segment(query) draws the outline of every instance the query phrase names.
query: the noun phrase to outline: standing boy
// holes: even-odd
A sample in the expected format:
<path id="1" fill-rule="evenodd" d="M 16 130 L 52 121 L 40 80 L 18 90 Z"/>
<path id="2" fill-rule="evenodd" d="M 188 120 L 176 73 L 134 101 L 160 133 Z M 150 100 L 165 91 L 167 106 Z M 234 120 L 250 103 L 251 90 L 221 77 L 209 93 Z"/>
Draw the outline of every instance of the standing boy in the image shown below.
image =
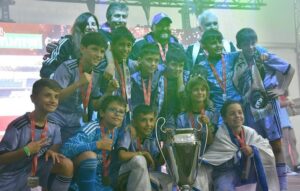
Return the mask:
<path id="1" fill-rule="evenodd" d="M 55 113 L 51 114 L 51 118 L 57 122 L 61 128 L 62 142 L 66 141 L 70 137 L 85 123 L 89 121 L 87 113 L 89 100 L 92 89 L 92 83 L 93 79 L 92 72 L 93 68 L 103 59 L 104 53 L 107 44 L 103 36 L 96 32 L 92 32 L 87 34 L 82 38 L 80 47 L 81 55 L 79 59 L 68 60 L 61 64 L 57 69 L 54 74 L 53 79 L 57 81 L 63 88 L 60 94 L 60 98 L 61 100 L 58 108 Z"/>
<path id="2" fill-rule="evenodd" d="M 243 28 L 236 34 L 237 45 L 242 51 L 236 61 L 233 78 L 233 83 L 243 97 L 245 114 L 245 124 L 253 128 L 263 137 L 269 140 L 276 159 L 276 167 L 280 185 L 280 190 L 287 190 L 287 186 L 286 167 L 283 152 L 281 146 L 282 135 L 280 122 L 279 109 L 280 109 L 279 102 L 277 97 L 283 94 L 287 89 L 295 71 L 292 66 L 275 55 L 268 52 L 262 48 L 256 45 L 257 41 L 257 34 L 252 28 Z M 275 74 L 277 72 L 283 74 L 283 78 L 280 84 Z"/>
<path id="3" fill-rule="evenodd" d="M 141 104 L 150 105 L 157 108 L 158 104 L 157 100 L 158 96 L 158 81 L 161 75 L 162 71 L 161 66 L 158 70 L 158 65 L 160 58 L 159 49 L 157 44 L 153 43 L 148 43 L 143 45 L 140 52 L 138 60 L 138 68 L 136 72 L 131 76 L 131 90 L 132 94 L 131 105 L 134 109 L 136 106 Z"/>
<path id="4" fill-rule="evenodd" d="M 29 184 L 33 187 L 40 185 L 43 189 L 47 189 L 48 176 L 54 163 L 55 164 L 54 171 L 62 176 L 57 176 L 58 179 L 53 180 L 50 190 L 67 190 L 73 174 L 73 168 L 71 161 L 67 159 L 62 155 L 57 153 L 58 147 L 61 142 L 60 130 L 58 125 L 53 121 L 47 119 L 48 113 L 55 111 L 58 105 L 59 95 L 61 88 L 55 81 L 47 79 L 40 79 L 34 83 L 32 91 L 31 99 L 35 107 L 34 111 L 21 116 L 10 123 L 2 140 L 0 143 L 0 186 L 2 191 L 19 191 L 30 190 Z"/>

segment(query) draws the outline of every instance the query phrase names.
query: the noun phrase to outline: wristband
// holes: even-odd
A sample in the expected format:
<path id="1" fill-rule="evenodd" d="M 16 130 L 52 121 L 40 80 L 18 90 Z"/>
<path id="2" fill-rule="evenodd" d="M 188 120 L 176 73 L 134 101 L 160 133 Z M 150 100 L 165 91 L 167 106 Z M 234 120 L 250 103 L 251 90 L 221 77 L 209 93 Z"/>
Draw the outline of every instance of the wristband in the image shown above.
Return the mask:
<path id="1" fill-rule="evenodd" d="M 28 146 L 24 146 L 26 147 L 23 147 L 23 150 L 27 157 L 30 157 L 31 154 L 29 149 Z"/>

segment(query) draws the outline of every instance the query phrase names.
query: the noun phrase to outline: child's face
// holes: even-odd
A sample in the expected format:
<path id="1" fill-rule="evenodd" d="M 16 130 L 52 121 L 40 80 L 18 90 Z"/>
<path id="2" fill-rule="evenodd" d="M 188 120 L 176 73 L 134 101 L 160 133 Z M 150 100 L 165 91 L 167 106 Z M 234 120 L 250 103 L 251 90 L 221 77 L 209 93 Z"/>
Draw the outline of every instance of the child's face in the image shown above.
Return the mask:
<path id="1" fill-rule="evenodd" d="M 139 58 L 139 66 L 142 73 L 150 75 L 154 73 L 157 69 L 158 64 L 160 60 L 160 55 L 156 54 L 145 54 L 143 57 Z"/>
<path id="2" fill-rule="evenodd" d="M 114 44 L 112 44 L 112 49 L 113 55 L 118 61 L 127 60 L 128 57 L 130 52 L 131 52 L 132 46 L 133 45 L 131 41 L 125 38 L 121 38 L 119 41 Z"/>
<path id="3" fill-rule="evenodd" d="M 106 124 L 109 127 L 120 127 L 122 124 L 124 116 L 126 111 L 124 106 L 121 105 L 117 102 L 111 102 L 108 106 L 105 111 L 100 111 L 100 114 L 103 120 L 105 120 Z"/>
<path id="4" fill-rule="evenodd" d="M 251 40 L 249 41 L 244 41 L 239 44 L 239 47 L 242 51 L 245 57 L 249 58 L 253 56 L 255 52 L 255 49 L 256 41 Z"/>
<path id="5" fill-rule="evenodd" d="M 43 112 L 48 113 L 53 112 L 57 109 L 59 101 L 59 91 L 55 91 L 47 87 L 45 87 L 41 89 L 41 91 L 37 94 L 39 95 L 32 95 L 31 98 L 35 106 L 35 109 L 41 112 Z"/>
<path id="6" fill-rule="evenodd" d="M 216 39 L 212 39 L 210 40 L 203 46 L 204 48 L 208 53 L 210 58 L 217 58 L 221 57 L 223 49 L 223 45 L 221 40 Z"/>
<path id="7" fill-rule="evenodd" d="M 150 136 L 154 128 L 155 120 L 155 114 L 153 113 L 150 113 L 146 114 L 140 114 L 138 118 L 134 120 L 133 124 L 136 130 L 141 137 L 142 138 L 144 138 Z"/>
<path id="8" fill-rule="evenodd" d="M 241 105 L 237 104 L 231 104 L 233 105 L 229 105 L 226 112 L 225 117 L 223 118 L 227 125 L 232 129 L 236 129 L 242 126 L 244 122 L 244 116 L 243 111 L 241 107 Z"/>
<path id="9" fill-rule="evenodd" d="M 192 103 L 198 103 L 205 102 L 205 101 L 207 98 L 207 91 L 204 86 L 200 85 L 197 85 L 192 88 L 191 97 Z"/>
<path id="10" fill-rule="evenodd" d="M 104 57 L 105 49 L 102 47 L 95 45 L 91 44 L 93 45 L 88 45 L 87 47 L 83 46 L 81 46 L 81 50 L 82 58 L 84 58 L 85 62 L 83 62 L 91 67 L 95 67 L 94 66 L 98 65 L 103 58 Z"/>
<path id="11" fill-rule="evenodd" d="M 182 75 L 184 74 L 182 73 L 183 71 L 184 62 L 180 62 L 172 61 L 170 62 L 168 62 L 167 67 L 167 74 L 168 78 L 178 78 Z"/>

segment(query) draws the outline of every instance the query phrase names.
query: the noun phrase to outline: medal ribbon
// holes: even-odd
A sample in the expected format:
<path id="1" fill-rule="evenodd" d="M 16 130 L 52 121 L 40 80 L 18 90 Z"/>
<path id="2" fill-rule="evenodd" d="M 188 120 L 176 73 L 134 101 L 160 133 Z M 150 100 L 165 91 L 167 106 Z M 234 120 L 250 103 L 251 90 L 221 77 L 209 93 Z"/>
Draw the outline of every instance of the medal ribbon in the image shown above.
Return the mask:
<path id="1" fill-rule="evenodd" d="M 246 146 L 245 139 L 245 135 L 243 127 L 242 130 L 240 133 L 240 135 L 236 134 L 234 134 L 234 135 L 238 141 L 240 145 L 241 148 L 245 146 Z"/>
<path id="2" fill-rule="evenodd" d="M 189 118 L 190 124 L 194 130 L 195 127 L 195 120 L 192 113 L 189 113 Z M 200 109 L 200 115 L 205 115 L 205 113 L 204 109 Z"/>
<path id="3" fill-rule="evenodd" d="M 157 45 L 158 44 L 160 52 L 161 58 L 164 63 L 166 62 L 166 56 L 168 49 L 168 44 L 165 45 L 165 52 L 162 47 L 162 46 L 158 41 Z"/>
<path id="4" fill-rule="evenodd" d="M 222 89 L 224 94 L 226 95 L 226 67 L 223 55 L 222 56 L 221 60 L 222 64 L 222 72 L 223 82 L 220 78 L 220 77 L 217 72 L 213 64 L 211 63 L 209 63 L 210 66 L 213 72 L 215 78 L 216 78 L 219 85 Z"/>
<path id="5" fill-rule="evenodd" d="M 34 112 L 31 112 L 29 116 L 31 124 L 31 140 L 34 141 L 35 141 L 35 135 L 36 121 L 34 119 Z M 33 158 L 32 165 L 32 176 L 35 176 L 37 171 L 38 159 L 38 157 L 36 153 Z M 47 119 L 44 124 L 44 128 L 41 134 L 40 140 L 41 139 L 46 137 L 46 133 L 48 130 L 48 124 Z"/>
<path id="6" fill-rule="evenodd" d="M 121 92 L 122 96 L 126 101 L 126 89 L 125 91 L 126 86 L 124 77 L 123 73 L 119 64 L 115 61 L 115 66 L 117 70 L 118 74 L 120 78 L 121 84 Z"/>
<path id="7" fill-rule="evenodd" d="M 109 176 L 109 166 L 111 162 L 111 158 L 110 154 L 109 157 L 107 153 L 109 151 L 105 150 L 102 150 L 102 154 L 103 168 L 103 175 L 105 176 Z M 100 125 L 101 132 L 101 136 L 103 140 L 106 137 L 104 124 L 102 122 Z M 114 140 L 114 131 L 113 129 L 112 136 L 112 140 Z"/>
<path id="8" fill-rule="evenodd" d="M 87 114 L 87 109 L 89 101 L 92 88 L 92 80 L 91 80 L 88 85 L 87 90 L 86 88 L 86 93 L 84 93 L 84 88 L 82 87 L 80 88 L 81 94 L 83 105 L 84 110 L 84 114 Z M 79 69 L 80 75 L 83 75 L 83 70 L 82 65 L 79 65 Z"/>
<path id="9" fill-rule="evenodd" d="M 141 78 L 143 90 L 144 98 L 145 105 L 150 105 L 151 99 L 151 89 L 152 81 L 152 77 L 149 77 L 148 84 L 148 86 L 146 90 L 145 83 L 142 77 Z"/>

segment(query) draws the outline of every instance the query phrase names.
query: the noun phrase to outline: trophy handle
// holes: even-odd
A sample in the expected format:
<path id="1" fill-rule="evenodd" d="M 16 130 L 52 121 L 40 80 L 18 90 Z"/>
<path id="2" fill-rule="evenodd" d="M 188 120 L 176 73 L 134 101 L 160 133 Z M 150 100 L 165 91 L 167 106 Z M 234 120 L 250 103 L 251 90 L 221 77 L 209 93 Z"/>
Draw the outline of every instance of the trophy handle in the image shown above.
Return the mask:
<path id="1" fill-rule="evenodd" d="M 168 132 L 164 130 L 163 129 L 164 124 L 165 126 L 166 120 L 164 117 L 159 117 L 156 122 L 156 129 L 158 126 L 158 122 L 161 120 L 163 120 L 163 122 L 160 127 L 159 130 L 160 128 L 161 132 L 166 133 Z"/>
<path id="2" fill-rule="evenodd" d="M 163 130 L 163 126 L 165 125 L 166 121 L 167 120 L 163 117 L 159 117 L 156 122 L 155 130 L 155 134 L 156 142 L 158 146 L 158 148 L 165 162 L 167 169 L 168 169 L 170 174 L 173 179 L 174 179 L 173 173 L 167 162 L 166 158 L 162 150 L 162 148 L 158 138 L 158 122 L 161 120 L 163 120 L 163 124 L 160 126 L 160 130 L 164 133 L 166 133 L 168 132 Z"/>
<path id="3" fill-rule="evenodd" d="M 199 132 L 201 131 L 203 126 L 201 122 L 200 121 L 200 116 L 198 116 L 197 119 L 197 123 L 199 124 L 199 128 L 196 129 L 195 127 L 195 129 Z M 205 125 L 206 125 L 206 124 L 205 123 Z"/>

